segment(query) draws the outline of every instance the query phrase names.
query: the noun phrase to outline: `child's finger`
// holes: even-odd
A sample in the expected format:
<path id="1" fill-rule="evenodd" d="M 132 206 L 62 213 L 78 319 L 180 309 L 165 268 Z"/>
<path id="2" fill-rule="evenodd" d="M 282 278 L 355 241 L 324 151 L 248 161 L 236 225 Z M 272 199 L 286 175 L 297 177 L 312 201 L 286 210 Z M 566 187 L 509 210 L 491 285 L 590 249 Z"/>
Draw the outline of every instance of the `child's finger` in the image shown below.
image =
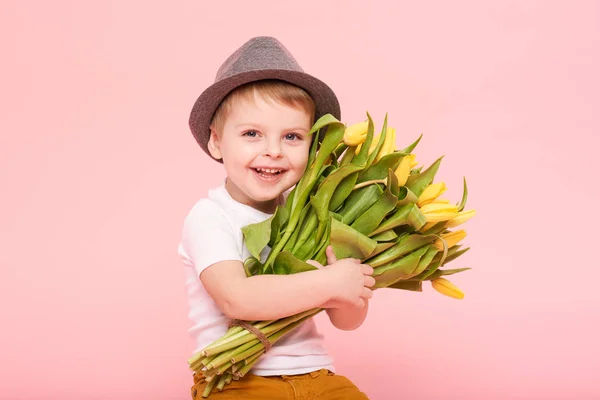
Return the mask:
<path id="1" fill-rule="evenodd" d="M 337 259 L 334 253 L 333 249 L 331 245 L 329 245 L 326 249 L 327 264 L 332 264 L 336 262 L 337 260 Z"/>
<path id="2" fill-rule="evenodd" d="M 366 264 L 362 264 L 361 267 L 361 272 L 365 275 L 372 275 L 374 272 L 374 270 L 370 265 Z"/>

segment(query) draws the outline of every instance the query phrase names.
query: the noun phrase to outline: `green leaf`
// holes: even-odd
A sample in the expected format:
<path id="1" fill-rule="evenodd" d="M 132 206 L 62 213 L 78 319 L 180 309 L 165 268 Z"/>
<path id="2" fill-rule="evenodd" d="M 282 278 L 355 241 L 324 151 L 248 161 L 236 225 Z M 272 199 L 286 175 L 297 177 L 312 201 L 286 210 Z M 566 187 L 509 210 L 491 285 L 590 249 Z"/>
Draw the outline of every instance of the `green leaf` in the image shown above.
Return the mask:
<path id="1" fill-rule="evenodd" d="M 466 177 L 463 177 L 463 193 L 461 201 L 458 205 L 458 212 L 463 211 L 466 205 L 468 194 L 467 184 L 466 181 Z"/>
<path id="2" fill-rule="evenodd" d="M 376 281 L 374 288 L 386 287 L 402 279 L 408 278 L 418 265 L 420 259 L 428 250 L 428 246 L 424 246 L 403 257 L 388 264 L 375 268 L 374 269 L 373 276 Z"/>
<path id="3" fill-rule="evenodd" d="M 423 135 L 421 134 L 417 140 L 407 147 L 399 152 L 404 153 L 411 154 L 414 149 L 420 141 Z"/>
<path id="4" fill-rule="evenodd" d="M 439 269 L 432 274 L 425 280 L 434 280 L 440 277 L 444 276 L 451 275 L 468 270 L 472 269 L 470 268 L 458 268 L 460 269 L 455 269 L 441 270 Z"/>
<path id="5" fill-rule="evenodd" d="M 409 188 L 417 197 L 421 195 L 424 190 L 428 185 L 432 183 L 440 164 L 443 156 L 435 161 L 431 166 L 424 171 L 414 175 L 409 176 L 405 186 Z"/>
<path id="6" fill-rule="evenodd" d="M 360 166 L 350 164 L 342 167 L 331 173 L 319 187 L 316 194 L 309 200 L 317 214 L 317 217 L 320 223 L 317 235 L 317 241 L 319 241 L 326 227 L 325 221 L 329 218 L 329 204 L 334 192 L 342 180 L 349 175 L 362 169 L 362 167 Z"/>
<path id="7" fill-rule="evenodd" d="M 280 275 L 286 275 L 298 273 L 318 269 L 314 266 L 309 264 L 298 259 L 291 253 L 287 251 L 281 251 L 275 259 L 273 267 L 274 273 Z"/>
<path id="8" fill-rule="evenodd" d="M 385 231 L 384 231 L 375 235 L 370 235 L 370 237 L 378 242 L 386 242 L 398 238 L 398 235 L 392 230 L 394 229 L 390 229 Z"/>
<path id="9" fill-rule="evenodd" d="M 396 244 L 395 242 L 380 242 L 382 243 L 378 243 L 372 253 L 370 253 L 368 257 L 373 257 L 381 253 Z"/>
<path id="10" fill-rule="evenodd" d="M 381 186 L 377 184 L 373 184 L 354 190 L 348 197 L 341 209 L 337 212 L 344 217 L 343 221 L 347 224 L 350 224 L 354 222 L 358 216 L 362 214 L 374 204 L 376 203 L 383 193 Z"/>
<path id="11" fill-rule="evenodd" d="M 427 244 L 430 244 L 434 242 L 435 238 L 428 236 L 427 237 L 416 234 L 415 234 L 401 236 L 401 237 L 397 244 L 396 244 L 380 254 L 374 257 L 371 257 L 365 262 L 375 268 L 392 262 L 397 259 Z"/>
<path id="12" fill-rule="evenodd" d="M 340 182 L 332 196 L 330 201 L 329 208 L 330 211 L 334 211 L 338 209 L 345 202 L 348 197 L 352 192 L 357 180 L 358 176 L 358 172 L 346 176 L 341 182 Z"/>
<path id="13" fill-rule="evenodd" d="M 426 223 L 425 217 L 415 203 L 409 203 L 399 208 L 379 225 L 378 228 L 371 233 L 371 237 L 379 233 L 399 226 L 408 224 L 418 230 Z"/>
<path id="14" fill-rule="evenodd" d="M 261 222 L 248 225 L 242 228 L 243 238 L 244 236 L 244 242 L 250 253 L 255 258 L 260 260 L 260 254 L 269 242 L 271 235 L 271 224 L 275 214 Z"/>
<path id="15" fill-rule="evenodd" d="M 247 277 L 248 277 L 260 274 L 262 271 L 262 265 L 259 260 L 253 257 L 248 257 L 244 262 L 244 269 Z"/>
<path id="16" fill-rule="evenodd" d="M 423 255 L 419 261 L 419 263 L 415 269 L 408 277 L 415 276 L 421 273 L 429 266 L 433 259 L 435 255 L 439 253 L 439 251 L 434 245 L 429 245 L 427 252 Z"/>
<path id="17" fill-rule="evenodd" d="M 270 238 L 268 244 L 271 248 L 275 242 L 276 243 L 281 237 L 281 230 L 282 226 L 286 223 L 289 217 L 288 210 L 284 207 L 278 206 L 272 218 Z"/>
<path id="18" fill-rule="evenodd" d="M 385 179 L 388 174 L 388 170 L 391 169 L 395 171 L 399 164 L 402 157 L 406 155 L 398 152 L 394 152 L 384 156 L 378 161 L 374 163 L 368 168 L 363 171 L 359 176 L 356 183 L 361 183 L 366 181 L 375 180 Z"/>
<path id="19" fill-rule="evenodd" d="M 385 140 L 387 133 L 387 120 L 388 116 L 386 112 L 386 114 L 384 120 L 382 131 L 379 136 L 379 138 L 376 146 L 373 150 L 369 155 L 367 161 L 366 167 L 369 167 L 373 162 L 376 157 L 380 151 L 385 141 Z"/>
<path id="20" fill-rule="evenodd" d="M 350 226 L 363 234 L 367 235 L 376 229 L 389 212 L 395 208 L 397 201 L 397 195 L 393 194 L 394 188 L 394 183 L 392 182 L 386 186 L 386 190 L 376 203 L 375 203 L 354 221 Z M 390 170 L 392 178 L 396 178 L 392 170 Z M 395 186 L 397 190 L 397 180 Z M 393 180 L 390 177 L 388 179 Z"/>
<path id="21" fill-rule="evenodd" d="M 334 218 L 332 219 L 331 228 L 330 243 L 332 246 L 335 254 L 338 259 L 343 258 L 352 258 L 363 259 L 373 252 L 377 244 L 377 242 Z"/>
<path id="22" fill-rule="evenodd" d="M 364 168 L 369 166 L 368 160 L 369 156 L 369 149 L 373 140 L 374 132 L 374 124 L 372 119 L 369 113 L 367 111 L 368 123 L 367 135 L 365 140 L 362 144 L 358 154 L 352 158 L 351 163 L 355 165 L 362 165 Z"/>
<path id="23" fill-rule="evenodd" d="M 385 288 L 398 289 L 412 291 L 422 292 L 422 282 L 418 281 L 405 281 L 401 280 Z"/>

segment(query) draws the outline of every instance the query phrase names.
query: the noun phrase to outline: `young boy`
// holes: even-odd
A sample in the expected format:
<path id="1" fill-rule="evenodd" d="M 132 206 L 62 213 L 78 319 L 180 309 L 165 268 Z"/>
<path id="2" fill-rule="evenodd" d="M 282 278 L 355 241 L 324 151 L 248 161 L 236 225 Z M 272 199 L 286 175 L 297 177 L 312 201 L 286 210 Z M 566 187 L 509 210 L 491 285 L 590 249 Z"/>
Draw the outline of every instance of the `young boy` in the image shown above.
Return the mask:
<path id="1" fill-rule="evenodd" d="M 250 40 L 230 56 L 219 70 L 214 84 L 203 92 L 194 105 L 190 119 L 192 133 L 205 152 L 224 166 L 227 176 L 223 184 L 209 191 L 208 197 L 197 201 L 185 219 L 179 253 L 184 263 L 191 318 L 194 324 L 190 331 L 196 342 L 195 353 L 224 334 L 232 320 L 268 320 L 281 318 L 317 307 L 325 308 L 332 323 L 342 330 L 356 329 L 365 319 L 373 285 L 372 268 L 353 259 L 336 260 L 331 247 L 327 251 L 328 265 L 324 267 L 311 260 L 318 270 L 291 275 L 265 275 L 246 277 L 242 262 L 250 255 L 243 243 L 241 227 L 268 219 L 304 173 L 313 136 L 308 134 L 315 120 L 326 113 L 340 117 L 338 101 L 331 89 L 321 81 L 303 72 L 291 54 L 274 38 L 258 37 Z M 323 345 L 323 338 L 317 331 L 314 320 L 310 319 L 275 344 L 245 377 L 226 386 L 222 393 L 214 389 L 210 397 L 216 399 L 366 399 L 366 395 L 346 378 L 335 374 L 331 359 Z M 206 384 L 201 374 L 195 374 L 191 397 L 200 398 Z M 260 256 L 263 262 L 268 254 L 268 247 Z"/>

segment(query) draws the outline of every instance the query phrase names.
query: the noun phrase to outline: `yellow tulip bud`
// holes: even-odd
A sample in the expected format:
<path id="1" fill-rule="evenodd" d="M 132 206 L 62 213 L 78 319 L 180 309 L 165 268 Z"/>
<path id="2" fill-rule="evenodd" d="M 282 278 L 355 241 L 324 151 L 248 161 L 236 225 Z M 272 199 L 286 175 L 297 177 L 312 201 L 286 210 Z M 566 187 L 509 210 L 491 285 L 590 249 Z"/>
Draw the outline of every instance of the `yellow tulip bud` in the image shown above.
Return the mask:
<path id="1" fill-rule="evenodd" d="M 411 166 L 415 158 L 415 154 L 410 154 L 403 157 L 400 162 L 396 170 L 395 169 L 395 174 L 397 178 L 399 186 L 404 186 L 410 174 Z"/>
<path id="2" fill-rule="evenodd" d="M 460 299 L 464 299 L 464 294 L 458 287 L 453 284 L 448 280 L 444 278 L 438 278 L 431 281 L 432 287 L 440 293 L 453 298 Z"/>
<path id="3" fill-rule="evenodd" d="M 468 211 L 463 211 L 459 212 L 458 216 L 448 221 L 447 225 L 445 226 L 449 228 L 458 226 L 465 222 L 471 218 L 475 215 L 475 210 L 466 210 Z"/>
<path id="4" fill-rule="evenodd" d="M 447 221 L 454 218 L 458 216 L 458 206 L 454 205 L 439 203 L 432 203 L 426 204 L 420 207 L 420 211 L 425 215 L 426 222 L 436 222 Z"/>
<path id="5" fill-rule="evenodd" d="M 393 153 L 395 150 L 395 144 L 396 132 L 394 128 L 388 127 L 386 131 L 386 137 L 384 143 L 374 161 L 380 160 L 383 156 Z"/>
<path id="6" fill-rule="evenodd" d="M 449 249 L 457 244 L 467 236 L 466 230 L 459 230 L 440 235 L 441 239 L 442 237 L 446 243 Z M 434 243 L 434 245 L 438 250 L 443 251 L 443 244 L 441 240 L 437 239 Z"/>
<path id="7" fill-rule="evenodd" d="M 347 127 L 345 130 L 343 140 L 346 145 L 350 147 L 353 146 L 357 146 L 361 144 L 365 141 L 367 135 L 368 129 L 368 121 L 363 121 Z"/>
<path id="8" fill-rule="evenodd" d="M 417 206 L 420 207 L 426 204 L 432 203 L 435 200 L 443 193 L 447 190 L 446 186 L 444 182 L 437 183 L 431 184 L 427 186 L 419 197 L 417 202 Z"/>

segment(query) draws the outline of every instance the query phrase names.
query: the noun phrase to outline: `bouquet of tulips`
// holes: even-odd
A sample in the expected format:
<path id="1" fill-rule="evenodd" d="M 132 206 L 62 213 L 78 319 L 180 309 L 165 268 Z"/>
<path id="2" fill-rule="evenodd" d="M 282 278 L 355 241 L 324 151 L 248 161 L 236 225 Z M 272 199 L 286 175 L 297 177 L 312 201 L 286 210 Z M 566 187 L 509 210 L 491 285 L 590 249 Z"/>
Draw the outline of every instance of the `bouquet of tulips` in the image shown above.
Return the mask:
<path id="1" fill-rule="evenodd" d="M 326 248 L 331 245 L 337 258 L 356 258 L 373 267 L 376 283 L 373 289 L 388 288 L 421 291 L 423 282 L 429 280 L 436 291 L 455 298 L 463 298 L 463 293 L 443 276 L 454 274 L 470 268 L 442 269 L 446 264 L 468 251 L 457 244 L 467 235 L 465 230 L 451 230 L 474 216 L 474 210 L 464 210 L 467 198 L 467 187 L 464 179 L 462 200 L 455 205 L 438 197 L 447 189 L 443 182 L 433 183 L 442 158 L 438 159 L 426 169 L 417 168 L 413 151 L 423 136 L 402 150 L 395 149 L 395 129 L 387 127 L 387 114 L 380 134 L 375 136 L 373 120 L 367 112 L 367 120 L 348 127 L 329 114 L 322 117 L 313 126 L 310 134 L 326 133 L 313 141 L 306 169 L 300 181 L 290 193 L 284 206 L 278 206 L 271 218 L 243 228 L 244 242 L 252 256 L 243 264 L 248 276 L 260 274 L 292 274 L 315 269 L 307 260 L 314 260 L 326 265 Z M 232 380 L 243 378 L 270 345 L 322 310 L 317 308 L 274 321 L 248 321 L 244 326 L 232 326 L 224 336 L 209 345 L 188 360 L 191 369 L 204 375 L 208 383 L 202 397 L 207 397 L 215 387 L 220 390 Z M 267 245 L 271 249 L 264 263 L 260 261 L 260 253 Z"/>

